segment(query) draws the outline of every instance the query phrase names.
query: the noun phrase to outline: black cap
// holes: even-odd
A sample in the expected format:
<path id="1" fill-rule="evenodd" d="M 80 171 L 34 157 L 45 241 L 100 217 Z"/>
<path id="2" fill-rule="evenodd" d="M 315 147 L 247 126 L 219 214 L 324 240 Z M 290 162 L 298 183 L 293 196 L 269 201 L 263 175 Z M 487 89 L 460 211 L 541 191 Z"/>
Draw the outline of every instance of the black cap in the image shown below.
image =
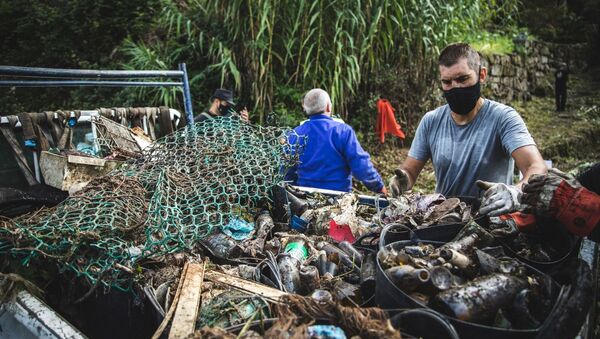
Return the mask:
<path id="1" fill-rule="evenodd" d="M 225 89 L 216 89 L 211 99 L 211 101 L 215 99 L 218 99 L 223 100 L 227 102 L 231 105 L 235 105 L 234 101 L 233 100 L 233 95 L 232 91 Z"/>

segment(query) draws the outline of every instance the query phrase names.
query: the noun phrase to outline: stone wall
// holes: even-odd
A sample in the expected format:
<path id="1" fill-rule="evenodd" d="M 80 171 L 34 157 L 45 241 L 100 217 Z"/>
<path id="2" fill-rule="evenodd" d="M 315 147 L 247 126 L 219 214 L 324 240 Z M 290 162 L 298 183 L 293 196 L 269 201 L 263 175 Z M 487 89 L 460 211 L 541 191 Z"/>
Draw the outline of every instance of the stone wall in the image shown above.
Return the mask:
<path id="1" fill-rule="evenodd" d="M 516 52 L 509 55 L 490 55 L 484 56 L 483 65 L 488 68 L 488 78 L 483 87 L 483 94 L 488 98 L 503 102 L 508 102 L 514 100 L 528 100 L 533 95 L 539 96 L 554 95 L 554 73 L 560 62 L 568 62 L 571 72 L 578 72 L 585 68 L 585 44 L 559 44 L 536 41 L 526 41 L 520 52 Z"/>

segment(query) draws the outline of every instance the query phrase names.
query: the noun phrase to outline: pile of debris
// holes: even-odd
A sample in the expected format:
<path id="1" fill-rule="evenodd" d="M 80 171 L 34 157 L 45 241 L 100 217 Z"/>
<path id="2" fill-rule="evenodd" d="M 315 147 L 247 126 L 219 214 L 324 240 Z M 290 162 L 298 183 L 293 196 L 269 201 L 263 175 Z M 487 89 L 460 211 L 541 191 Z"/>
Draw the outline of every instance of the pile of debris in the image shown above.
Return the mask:
<path id="1" fill-rule="evenodd" d="M 253 126 L 235 117 L 206 120 L 158 140 L 108 174 L 95 179 L 56 207 L 0 221 L 0 252 L 23 265 L 52 263 L 68 275 L 79 277 L 91 287 L 102 286 L 135 293 L 163 320 L 155 334 L 157 338 L 168 329 L 171 337 L 324 337 L 400 337 L 400 331 L 392 326 L 388 313 L 379 308 L 387 293 L 402 295 L 411 302 L 393 304 L 391 308 L 431 307 L 435 311 L 428 314 L 444 323 L 451 319 L 498 328 L 537 330 L 551 312 L 557 298 L 556 283 L 543 274 L 506 255 L 492 235 L 475 223 L 469 202 L 436 194 L 413 194 L 387 200 L 377 196 L 369 200 L 351 193 L 337 196 L 308 192 L 283 184 L 284 171 L 296 163 L 301 150 L 289 141 L 293 131 Z M 451 224 L 463 229 L 444 242 L 416 241 L 411 237 L 379 248 L 381 230 L 396 225 L 411 232 Z"/>

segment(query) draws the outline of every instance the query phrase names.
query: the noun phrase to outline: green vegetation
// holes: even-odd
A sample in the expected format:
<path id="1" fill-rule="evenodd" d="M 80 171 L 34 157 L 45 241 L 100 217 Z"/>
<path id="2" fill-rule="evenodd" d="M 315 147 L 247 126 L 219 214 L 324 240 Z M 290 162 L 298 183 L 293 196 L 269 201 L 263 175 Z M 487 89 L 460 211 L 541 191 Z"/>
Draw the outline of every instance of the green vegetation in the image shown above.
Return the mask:
<path id="1" fill-rule="evenodd" d="M 388 98 L 396 109 L 403 128 L 410 137 L 423 113 L 439 103 L 436 62 L 439 50 L 448 43 L 467 40 L 484 53 L 509 53 L 514 50 L 512 38 L 523 26 L 540 38 L 564 36 L 571 25 L 561 23 L 584 19 L 585 34 L 573 29 L 578 40 L 595 41 L 593 18 L 599 7 L 589 0 L 570 0 L 568 8 L 544 1 L 494 0 L 366 0 L 307 1 L 303 0 L 220 1 L 216 0 L 132 0 L 128 1 L 84 0 L 55 3 L 9 0 L 0 3 L 0 64 L 26 66 L 81 68 L 175 69 L 180 62 L 187 62 L 191 80 L 195 111 L 202 111 L 214 89 L 221 86 L 235 89 L 240 105 L 249 107 L 252 121 L 292 125 L 303 119 L 299 103 L 302 93 L 314 86 L 324 87 L 332 94 L 335 112 L 354 127 L 362 140 L 372 141 L 375 116 L 374 101 L 381 96 Z M 3 114 L 50 109 L 124 105 L 135 106 L 157 105 L 182 106 L 180 96 L 172 89 L 26 89 L 0 89 L 0 110 Z M 552 33 L 544 32 L 544 17 L 552 24 Z"/>
<path id="2" fill-rule="evenodd" d="M 474 49 L 485 55 L 500 54 L 504 55 L 513 53 L 515 50 L 515 45 L 513 41 L 513 37 L 504 34 L 496 33 L 492 33 L 486 31 L 480 32 L 476 35 L 466 36 L 465 41 L 469 42 Z"/>
<path id="3" fill-rule="evenodd" d="M 138 38 L 145 33 L 148 26 L 157 14 L 158 0 L 93 0 L 59 1 L 5 0 L 0 3 L 0 65 L 69 68 L 90 68 L 109 69 L 120 68 L 121 56 L 117 49 L 128 36 Z M 13 114 L 25 111 L 36 111 L 58 109 L 94 108 L 101 106 L 130 105 L 143 106 L 145 99 L 138 102 L 135 98 L 120 94 L 118 90 L 107 88 L 52 88 L 48 89 L 36 88 L 0 88 L 0 115 Z"/>
<path id="4" fill-rule="evenodd" d="M 382 0 L 360 1 L 279 1 L 269 0 L 256 2 L 242 1 L 192 1 L 184 4 L 164 0 L 161 4 L 163 9 L 151 31 L 141 40 L 126 42 L 123 51 L 128 58 L 126 65 L 131 68 L 163 68 L 171 66 L 182 60 L 187 60 L 193 77 L 192 85 L 206 96 L 214 87 L 223 86 L 234 88 L 250 101 L 258 115 L 253 118 L 263 123 L 265 117 L 264 113 L 285 107 L 298 107 L 297 95 L 314 85 L 326 88 L 331 94 L 335 108 L 346 120 L 349 116 L 360 87 L 390 65 L 404 68 L 418 94 L 429 88 L 436 56 L 440 48 L 468 32 L 515 16 L 517 1 L 501 1 L 463 0 L 450 3 L 440 0 L 418 1 L 390 1 Z M 164 102 L 172 100 L 173 92 L 161 91 L 155 98 Z M 281 88 L 296 88 L 288 97 Z"/>

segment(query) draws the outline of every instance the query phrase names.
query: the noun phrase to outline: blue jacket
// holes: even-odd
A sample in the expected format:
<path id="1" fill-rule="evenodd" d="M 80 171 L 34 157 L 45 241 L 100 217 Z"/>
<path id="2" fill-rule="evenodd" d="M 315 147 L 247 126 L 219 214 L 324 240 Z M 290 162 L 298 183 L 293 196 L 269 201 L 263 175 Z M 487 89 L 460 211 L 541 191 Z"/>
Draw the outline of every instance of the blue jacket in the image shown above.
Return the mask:
<path id="1" fill-rule="evenodd" d="M 349 125 L 335 120 L 324 114 L 310 115 L 309 120 L 294 129 L 297 136 L 293 134 L 290 137 L 290 144 L 301 145 L 300 161 L 298 165 L 289 169 L 285 177 L 286 181 L 291 181 L 294 185 L 350 192 L 352 189 L 352 174 L 369 189 L 375 192 L 380 192 L 384 185 L 383 181 L 371 162 L 369 154 L 363 150 L 358 141 L 355 132 Z"/>

